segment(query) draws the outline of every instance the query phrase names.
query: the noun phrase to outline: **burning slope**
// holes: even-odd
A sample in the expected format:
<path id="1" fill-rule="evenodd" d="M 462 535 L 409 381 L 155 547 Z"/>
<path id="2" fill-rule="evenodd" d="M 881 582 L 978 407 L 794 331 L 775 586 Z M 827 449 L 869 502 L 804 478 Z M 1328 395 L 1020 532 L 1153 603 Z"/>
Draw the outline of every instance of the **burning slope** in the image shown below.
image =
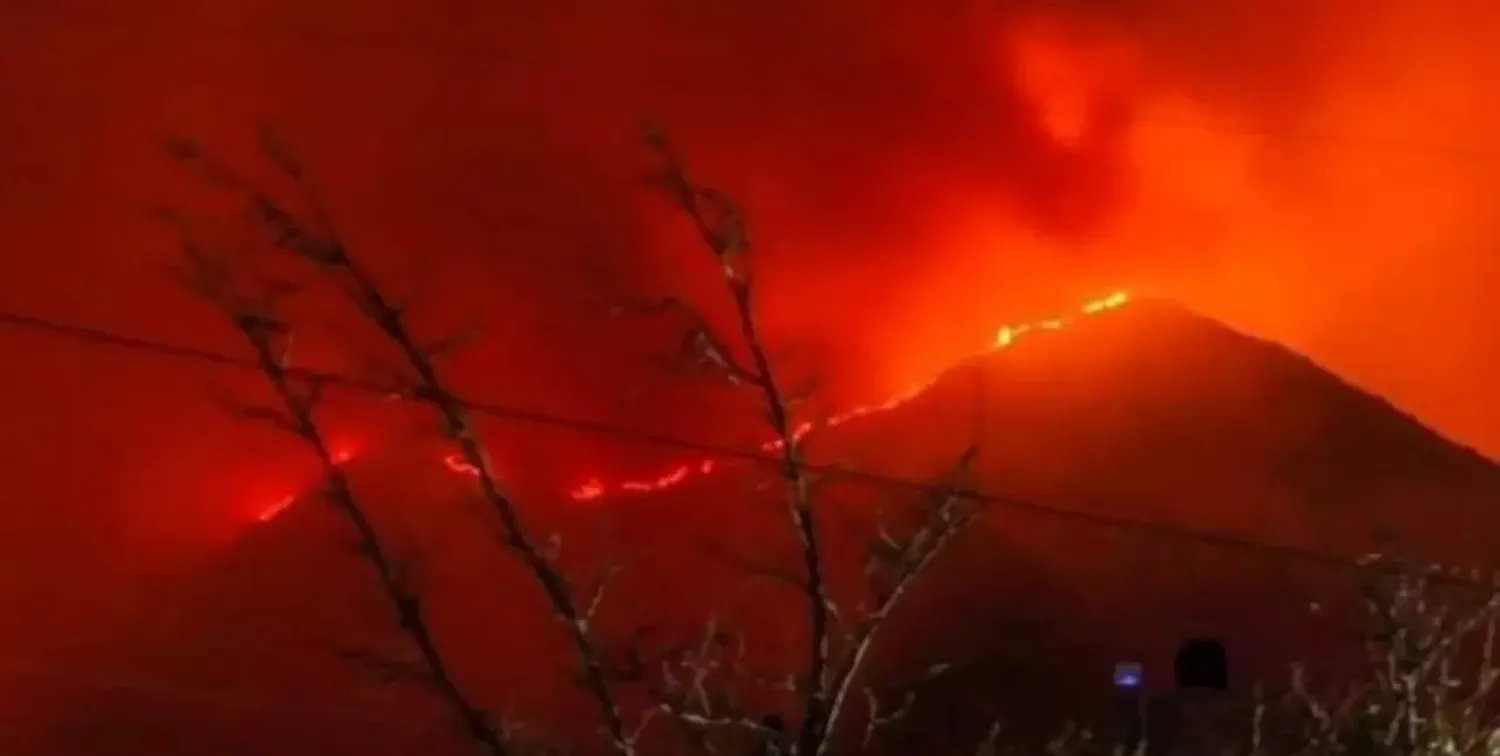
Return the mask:
<path id="1" fill-rule="evenodd" d="M 890 676 L 921 668 L 942 656 L 982 659 L 987 673 L 965 680 L 963 701 L 999 698 L 1023 687 L 1031 704 L 1077 704 L 1115 657 L 1143 658 L 1154 675 L 1181 632 L 1215 632 L 1226 638 L 1245 671 L 1278 680 L 1289 655 L 1335 660 L 1305 611 L 1309 602 L 1336 609 L 1349 575 L 1259 552 L 1103 525 L 1095 517 L 1154 522 L 1351 555 L 1369 547 L 1374 526 L 1387 523 L 1424 555 L 1481 554 L 1494 543 L 1463 543 L 1462 534 L 1495 532 L 1500 470 L 1296 355 L 1157 302 L 1140 301 L 1058 338 L 1028 341 L 1030 348 L 989 353 L 950 371 L 901 406 L 814 435 L 810 452 L 818 461 L 849 461 L 902 478 L 931 478 L 979 434 L 981 482 L 985 491 L 1091 517 L 997 505 L 978 532 L 945 560 L 896 626 L 880 667 Z M 395 647 L 387 615 L 335 514 L 325 507 L 298 507 L 250 535 L 219 568 L 173 602 L 175 621 L 143 623 L 143 647 L 166 648 L 161 668 L 209 682 L 299 691 L 310 700 L 368 695 L 369 674 L 340 660 L 339 651 Z M 775 560 L 792 544 L 780 514 L 756 489 L 764 476 L 747 466 L 730 466 L 612 508 L 527 508 L 534 528 L 564 532 L 562 558 L 575 575 L 589 576 L 600 551 L 620 553 L 627 569 L 606 623 L 618 629 L 639 623 L 678 632 L 711 611 L 750 630 L 761 654 L 783 660 L 795 647 L 790 598 L 781 586 L 746 583 L 742 567 L 723 556 Z M 526 681 L 521 711 L 567 721 L 572 690 L 556 673 L 554 633 L 525 578 L 493 550 L 488 531 L 463 499 L 461 482 L 429 448 L 355 459 L 351 469 L 394 540 L 423 554 L 421 573 L 436 620 L 475 687 L 500 693 Z M 902 491 L 868 481 L 836 478 L 821 489 L 837 564 L 859 566 L 859 536 L 877 505 L 903 499 Z M 384 706 L 408 705 L 396 693 Z"/>
<path id="2" fill-rule="evenodd" d="M 695 475 L 710 475 L 717 469 L 718 462 L 711 457 L 676 465 L 661 475 L 651 478 L 606 483 L 594 477 L 572 490 L 571 497 L 576 500 L 590 500 L 604 498 L 612 494 L 649 493 L 679 485 Z M 980 356 L 1012 347 L 1022 338 L 1037 332 L 1062 330 L 1080 318 L 1100 315 L 1128 304 L 1130 300 L 1128 292 L 1118 291 L 1106 296 L 1086 302 L 1073 313 L 1035 321 L 999 327 L 992 343 L 980 352 Z M 940 380 L 939 376 L 877 404 L 860 405 L 820 422 L 802 422 L 792 434 L 799 439 L 821 429 L 835 428 L 864 417 L 897 409 L 925 393 Z M 780 450 L 785 442 L 775 440 L 760 444 L 759 451 L 768 453 Z"/>
<path id="3" fill-rule="evenodd" d="M 593 476 L 570 489 L 569 497 L 577 501 L 591 501 L 624 494 L 644 494 L 664 490 L 683 483 L 695 476 L 707 476 L 719 470 L 722 463 L 711 457 L 674 464 L 666 472 L 645 478 L 605 481 Z M 1013 347 L 1023 338 L 1036 333 L 1061 330 L 1079 319 L 1104 314 L 1124 306 L 1130 302 L 1129 293 L 1121 290 L 1084 303 L 1071 313 L 1023 323 L 1002 325 L 996 329 L 993 341 L 979 352 L 980 356 Z M 799 439 L 821 429 L 835 428 L 864 417 L 897 409 L 926 392 L 939 380 L 938 376 L 878 403 L 857 406 L 818 422 L 802 422 L 793 433 Z M 264 523 L 273 520 L 300 498 L 296 493 L 281 498 L 263 510 L 258 519 Z M 442 457 L 443 467 L 454 474 L 473 475 L 475 470 L 458 455 L 450 453 Z M 772 440 L 757 447 L 763 453 L 775 452 L 783 446 L 782 440 Z M 335 456 L 341 464 L 351 461 L 354 452 L 340 449 Z"/>

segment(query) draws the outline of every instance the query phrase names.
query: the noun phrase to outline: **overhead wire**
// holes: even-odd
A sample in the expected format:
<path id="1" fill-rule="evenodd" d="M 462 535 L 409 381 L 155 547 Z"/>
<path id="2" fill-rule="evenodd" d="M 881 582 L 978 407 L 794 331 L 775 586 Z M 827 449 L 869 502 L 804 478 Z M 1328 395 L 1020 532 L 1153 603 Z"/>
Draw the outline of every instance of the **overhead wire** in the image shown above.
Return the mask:
<path id="1" fill-rule="evenodd" d="M 376 33 L 285 25 L 247 23 L 194 25 L 194 37 L 233 39 L 282 38 L 338 49 L 402 50 L 430 55 L 496 60 L 494 46 L 476 46 L 460 40 L 421 39 L 396 33 Z M 1422 153 L 1464 161 L 1491 163 L 1500 160 L 1500 148 L 1404 138 L 1327 131 L 1228 127 L 1202 122 L 1149 122 L 1153 125 L 1248 137 L 1342 145 L 1388 152 Z M 465 398 L 464 404 L 473 411 L 501 419 L 624 439 L 652 445 L 765 464 L 778 462 L 763 453 L 708 444 L 646 430 Z M 80 341 L 243 370 L 257 371 L 254 361 L 214 351 L 123 334 L 106 329 L 67 323 L 24 313 L 0 310 L 0 325 L 51 334 Z M 1344 557 L 1222 533 L 1213 533 L 981 494 L 989 503 L 1168 537 L 1193 539 L 1316 561 L 1348 563 Z M 138 14 L 109 16 L 96 14 L 72 17 L 62 22 L 44 21 L 40 24 L 112 33 L 173 32 L 171 20 L 145 18 Z M 360 377 L 296 368 L 293 375 L 364 392 L 388 394 L 392 387 Z M 815 472 L 913 489 L 932 489 L 928 484 L 850 468 L 827 465 L 808 465 Z M 976 414 L 981 411 L 983 399 L 977 396 Z"/>
<path id="2" fill-rule="evenodd" d="M 1283 544 L 1275 544 L 1229 533 L 1206 531 L 1043 504 L 1018 498 L 1003 497 L 976 491 L 964 493 L 985 504 L 1171 539 L 1183 539 L 1272 554 L 1309 562 L 1353 567 L 1358 557 L 1332 554 Z M 461 404 L 471 411 L 499 419 L 609 437 L 765 465 L 779 464 L 781 460 L 759 451 L 731 448 L 616 424 L 564 416 L 493 402 L 461 398 Z M 67 323 L 43 317 L 0 309 L 0 327 L 39 332 L 91 344 L 108 346 L 247 371 L 259 371 L 254 361 L 225 353 L 124 334 L 107 329 Z M 918 492 L 940 492 L 938 485 L 842 466 L 810 463 L 805 467 L 814 474 L 890 486 Z M 376 381 L 343 374 L 292 367 L 289 373 L 301 379 L 383 396 L 390 395 L 394 388 Z"/>
<path id="3" fill-rule="evenodd" d="M 974 492 L 972 498 L 994 505 L 1022 509 L 1060 518 L 1082 520 L 1108 528 L 1138 532 L 1161 537 L 1190 540 L 1280 556 L 1338 568 L 1354 568 L 1358 561 L 1348 557 L 1260 541 L 1230 534 L 1185 529 L 1143 521 L 1059 508 L 1022 500 Z M 34 332 L 92 345 L 107 346 L 237 370 L 258 371 L 255 361 L 217 351 L 120 333 L 109 329 L 67 323 L 49 318 L 0 309 L 0 327 Z M 194 687 L 170 682 L 121 677 L 65 675 L 49 670 L 0 667 L 0 677 L 24 677 L 69 685 L 79 685 L 101 691 L 118 690 L 246 710 L 276 711 L 292 707 L 260 696 L 253 692 Z M 659 445 L 770 464 L 780 461 L 759 452 L 731 449 L 622 426 L 567 417 L 492 402 L 465 400 L 462 404 L 472 411 L 499 418 L 587 433 L 598 433 Z M 391 388 L 377 382 L 343 374 L 293 368 L 292 374 L 359 391 L 385 393 Z M 912 489 L 933 490 L 935 485 L 870 472 L 832 466 L 808 465 L 811 470 Z M 335 707 L 338 713 L 372 721 L 379 719 L 375 713 L 352 707 Z"/>
<path id="4" fill-rule="evenodd" d="M 1189 529 L 1153 522 L 1080 511 L 978 492 L 973 498 L 989 504 L 1161 538 L 1195 541 L 1341 568 L 1356 566 L 1351 557 L 1262 541 L 1232 534 Z M 237 370 L 258 371 L 255 361 L 220 352 L 0 309 L 0 326 L 66 338 L 81 343 L 112 347 Z M 708 444 L 637 428 L 543 412 L 494 402 L 464 398 L 463 405 L 472 411 L 501 419 L 771 465 L 781 461 L 763 453 Z M 1500 159 L 1500 148 L 1340 132 L 1235 128 L 1186 121 L 1151 125 L 1264 139 L 1331 144 L 1389 152 L 1420 153 L 1457 160 L 1491 163 Z M 404 51 L 501 63 L 496 50 L 457 42 L 404 39 L 395 35 L 366 35 L 336 31 L 248 25 L 210 29 L 206 36 L 224 38 L 276 37 L 332 48 Z M 235 708 L 274 710 L 290 708 L 259 696 L 126 678 L 82 678 L 32 670 L 21 674 L 106 690 L 120 690 L 191 700 Z M 915 490 L 934 490 L 934 485 L 840 466 L 809 464 L 809 471 Z M 373 380 L 330 372 L 294 368 L 292 374 L 353 390 L 384 395 L 392 388 Z M 69 24 L 122 32 L 167 29 L 121 19 L 95 18 Z M 365 712 L 339 709 L 373 723 L 384 719 Z M 982 412 L 982 392 L 976 391 L 976 425 Z M 18 95 L 15 91 L 2 93 L 5 98 Z"/>

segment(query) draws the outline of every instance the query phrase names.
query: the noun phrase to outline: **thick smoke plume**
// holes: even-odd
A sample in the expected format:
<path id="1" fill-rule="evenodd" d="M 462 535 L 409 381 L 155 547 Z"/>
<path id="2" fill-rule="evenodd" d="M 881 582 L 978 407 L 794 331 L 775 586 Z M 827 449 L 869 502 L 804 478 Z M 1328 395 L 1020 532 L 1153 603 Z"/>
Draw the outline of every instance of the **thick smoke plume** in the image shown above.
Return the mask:
<path id="1" fill-rule="evenodd" d="M 252 167 L 254 122 L 273 122 L 312 163 L 348 234 L 376 266 L 416 291 L 435 330 L 479 320 L 488 338 L 459 367 L 473 393 L 519 405 L 735 442 L 737 428 L 702 427 L 721 401 L 661 380 L 676 335 L 606 314 L 621 299 L 695 291 L 705 277 L 690 235 L 647 185 L 634 128 L 644 118 L 668 125 L 705 179 L 745 201 L 765 282 L 768 327 L 833 378 L 837 395 L 868 397 L 924 376 L 988 339 L 996 322 L 1047 314 L 1118 286 L 1158 292 L 1297 347 L 1493 453 L 1497 337 L 1488 322 L 1495 156 L 1484 145 L 1500 121 L 1490 4 L 1478 2 L 1175 0 L 952 3 L 632 0 L 608 3 L 349 0 L 322 4 L 253 0 L 188 9 L 166 1 L 132 4 L 12 2 L 0 30 L 3 182 L 0 209 L 6 240 L 0 300 L 11 307 L 207 345 L 233 343 L 191 313 L 193 304 L 149 271 L 171 243 L 136 210 L 195 193 L 151 149 L 162 134 L 186 134 Z M 225 419 L 209 396 L 250 384 L 143 355 L 131 357 L 30 337 L 13 342 L 24 368 L 0 375 L 0 412 L 17 431 L 0 457 L 18 505 L 8 510 L 25 576 L 70 552 L 93 554 L 95 565 L 154 563 L 163 546 L 236 531 L 270 497 L 302 480 L 294 452 Z M 528 448 L 561 476 L 620 461 L 619 447 L 557 434 L 567 456 Z M 41 589 L 8 577 L 7 589 L 42 603 Z M 356 437 L 372 422 L 356 407 L 345 424 Z M 332 345 L 320 360 L 355 366 Z"/>

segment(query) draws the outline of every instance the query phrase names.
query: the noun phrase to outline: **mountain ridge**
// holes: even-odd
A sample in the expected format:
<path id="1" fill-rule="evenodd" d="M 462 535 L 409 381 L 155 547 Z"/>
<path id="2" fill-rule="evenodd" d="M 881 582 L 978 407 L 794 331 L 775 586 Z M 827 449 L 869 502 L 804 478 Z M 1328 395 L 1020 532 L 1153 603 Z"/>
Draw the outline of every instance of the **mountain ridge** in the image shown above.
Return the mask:
<path id="1" fill-rule="evenodd" d="M 1499 519 L 1490 503 L 1500 496 L 1500 467 L 1427 429 L 1409 415 L 1276 344 L 1245 336 L 1169 304 L 1143 299 L 1077 328 L 958 365 L 905 405 L 814 435 L 808 449 L 815 462 L 850 459 L 906 480 L 937 481 L 979 436 L 976 474 L 986 494 L 1052 506 L 1051 512 L 997 506 L 941 563 L 890 629 L 892 641 L 879 656 L 877 677 L 895 681 L 952 653 L 980 660 L 957 700 L 1059 708 L 1083 703 L 1119 657 L 1143 660 L 1152 676 L 1167 668 L 1173 639 L 1186 632 L 1223 636 L 1249 674 L 1280 674 L 1289 653 L 1337 664 L 1309 605 L 1350 612 L 1354 576 L 1343 566 L 1286 562 L 1286 555 L 1231 547 L 1191 537 L 1131 533 L 1086 518 L 1107 515 L 1350 557 L 1370 549 L 1377 520 L 1390 520 L 1422 550 L 1468 557 L 1488 552 L 1490 543 L 1460 543 Z M 143 632 L 168 650 L 160 663 L 205 675 L 204 657 L 220 658 L 218 677 L 253 679 L 269 687 L 305 686 L 332 696 L 375 683 L 340 658 L 341 651 L 400 647 L 381 599 L 330 507 L 298 506 L 252 532 L 192 589 L 176 594 L 177 620 Z M 627 547 L 626 571 L 605 626 L 618 633 L 639 622 L 684 633 L 714 611 L 752 635 L 765 659 L 785 658 L 797 645 L 795 595 L 744 575 L 742 561 L 788 559 L 796 545 L 753 466 L 742 465 L 659 492 L 549 508 L 522 502 L 537 528 L 564 530 L 563 565 L 580 580 L 593 573 L 592 554 Z M 526 678 L 537 716 L 588 716 L 546 660 L 562 649 L 528 579 L 494 549 L 483 513 L 464 504 L 464 481 L 423 450 L 355 461 L 354 475 L 403 551 L 431 555 L 422 564 L 435 621 L 477 689 L 498 694 Z M 841 586 L 853 584 L 875 506 L 899 505 L 910 496 L 870 479 L 827 480 L 824 519 Z"/>

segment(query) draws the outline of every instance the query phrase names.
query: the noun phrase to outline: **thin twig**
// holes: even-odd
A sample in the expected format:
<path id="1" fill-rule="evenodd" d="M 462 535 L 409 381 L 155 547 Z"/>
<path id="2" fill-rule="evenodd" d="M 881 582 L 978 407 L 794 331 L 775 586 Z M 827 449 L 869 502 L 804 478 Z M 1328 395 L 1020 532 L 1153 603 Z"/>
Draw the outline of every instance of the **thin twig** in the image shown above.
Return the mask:
<path id="1" fill-rule="evenodd" d="M 751 364 L 746 368 L 729 355 L 722 339 L 712 336 L 712 331 L 699 322 L 691 335 L 708 359 L 722 366 L 731 380 L 747 382 L 761 393 L 768 425 L 779 444 L 781 475 L 788 491 L 788 515 L 799 540 L 808 628 L 808 668 L 802 696 L 801 720 L 795 744 L 795 752 L 809 756 L 820 752 L 827 733 L 830 693 L 829 669 L 833 612 L 824 573 L 822 546 L 797 431 L 791 416 L 791 398 L 785 394 L 774 373 L 765 339 L 761 332 L 754 301 L 754 278 L 744 258 L 750 247 L 741 212 L 721 193 L 694 185 L 686 175 L 684 165 L 660 132 L 650 131 L 647 139 L 662 159 L 662 180 L 718 263 L 733 305 L 743 346 L 749 354 Z"/>
<path id="2" fill-rule="evenodd" d="M 265 307 L 252 307 L 243 292 L 233 290 L 227 267 L 213 264 L 202 248 L 186 238 L 184 244 L 188 265 L 186 281 L 229 320 L 255 354 L 257 365 L 279 401 L 280 409 L 254 408 L 253 416 L 264 419 L 299 438 L 313 452 L 320 465 L 325 482 L 325 496 L 357 533 L 361 553 L 374 569 L 385 596 L 397 614 L 399 625 L 418 650 L 427 678 L 459 720 L 469 737 L 485 752 L 497 756 L 509 756 L 513 751 L 503 735 L 456 681 L 426 619 L 423 605 L 398 562 L 391 556 L 379 532 L 354 493 L 346 475 L 315 417 L 321 383 L 313 382 L 300 389 L 289 370 L 290 362 L 284 343 L 290 339 L 290 329 Z"/>
<path id="3" fill-rule="evenodd" d="M 592 626 L 566 578 L 529 532 L 511 495 L 500 482 L 485 447 L 475 432 L 465 404 L 448 386 L 438 369 L 433 356 L 409 329 L 404 311 L 389 298 L 329 224 L 318 193 L 300 168 L 289 169 L 277 155 L 272 157 L 315 209 L 313 223 L 306 223 L 265 192 L 185 143 L 175 143 L 174 155 L 202 169 L 211 178 L 241 195 L 262 227 L 270 232 L 275 248 L 318 268 L 345 288 L 355 306 L 397 350 L 411 372 L 405 391 L 408 398 L 432 407 L 442 420 L 445 433 L 467 465 L 473 469 L 482 497 L 499 519 L 501 541 L 510 549 L 541 588 L 555 615 L 563 624 L 581 664 L 583 683 L 597 705 L 612 751 L 621 756 L 633 756 L 636 745 L 614 694 Z"/>
<path id="4" fill-rule="evenodd" d="M 967 476 L 975 454 L 973 448 L 961 456 L 952 484 L 927 514 L 922 524 L 887 556 L 892 573 L 890 586 L 874 608 L 852 633 L 851 641 L 832 671 L 833 695 L 829 712 L 827 733 L 819 744 L 819 756 L 832 746 L 832 736 L 847 707 L 847 700 L 882 628 L 917 580 L 922 577 L 935 561 L 973 522 L 980 510 L 956 483 L 960 476 Z"/>

